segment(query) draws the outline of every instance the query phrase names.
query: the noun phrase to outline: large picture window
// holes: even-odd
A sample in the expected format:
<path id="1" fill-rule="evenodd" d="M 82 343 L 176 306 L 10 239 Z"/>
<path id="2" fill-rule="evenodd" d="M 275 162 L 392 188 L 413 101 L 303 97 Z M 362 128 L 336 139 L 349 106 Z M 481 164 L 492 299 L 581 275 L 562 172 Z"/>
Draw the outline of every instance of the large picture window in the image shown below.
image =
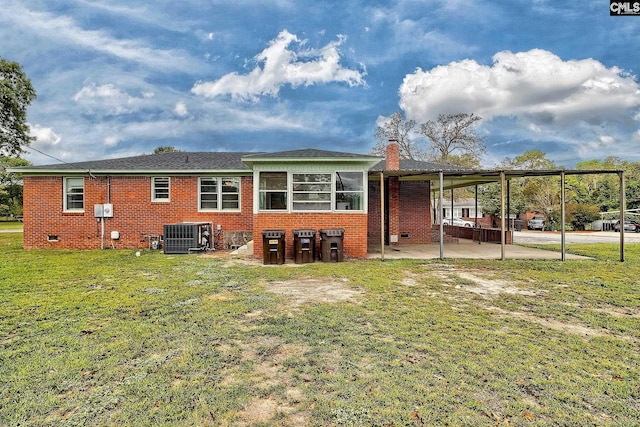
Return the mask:
<path id="1" fill-rule="evenodd" d="M 259 200 L 258 210 L 305 211 L 322 211 L 327 212 L 348 210 L 361 212 L 365 210 L 365 177 L 362 171 L 339 171 L 335 172 L 259 172 L 258 194 Z"/>
<path id="2" fill-rule="evenodd" d="M 82 177 L 64 178 L 64 211 L 84 211 L 84 178 Z"/>
<path id="3" fill-rule="evenodd" d="M 201 177 L 199 189 L 199 210 L 236 210 L 240 209 L 240 178 L 236 177 Z"/>
<path id="4" fill-rule="evenodd" d="M 152 201 L 164 201 L 168 202 L 170 199 L 170 181 L 169 177 L 153 177 L 152 180 Z"/>
<path id="5" fill-rule="evenodd" d="M 299 211 L 314 210 L 323 210 L 327 211 L 331 210 L 331 179 L 332 175 L 329 173 L 292 173 L 293 185 L 293 210 Z"/>
<path id="6" fill-rule="evenodd" d="M 260 172 L 259 185 L 259 210 L 287 210 L 287 199 L 288 185 L 287 172 Z"/>
<path id="7" fill-rule="evenodd" d="M 364 189 L 363 172 L 335 172 L 335 210 L 363 210 Z"/>

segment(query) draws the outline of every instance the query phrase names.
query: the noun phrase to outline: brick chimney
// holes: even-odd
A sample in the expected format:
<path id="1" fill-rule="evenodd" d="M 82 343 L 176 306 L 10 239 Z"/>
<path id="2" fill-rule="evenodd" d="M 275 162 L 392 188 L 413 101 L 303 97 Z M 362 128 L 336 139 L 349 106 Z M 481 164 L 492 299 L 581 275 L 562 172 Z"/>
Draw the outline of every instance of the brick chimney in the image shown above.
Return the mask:
<path id="1" fill-rule="evenodd" d="M 385 170 L 400 170 L 399 146 L 398 141 L 394 139 L 390 139 L 386 148 L 386 161 Z"/>

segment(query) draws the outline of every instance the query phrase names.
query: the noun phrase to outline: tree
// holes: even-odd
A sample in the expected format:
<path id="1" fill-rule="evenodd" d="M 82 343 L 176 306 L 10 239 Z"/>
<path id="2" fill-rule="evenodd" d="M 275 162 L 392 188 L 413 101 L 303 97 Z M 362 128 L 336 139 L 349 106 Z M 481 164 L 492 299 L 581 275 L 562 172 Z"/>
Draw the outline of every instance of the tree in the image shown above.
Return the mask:
<path id="1" fill-rule="evenodd" d="M 484 138 L 478 135 L 475 127 L 482 118 L 474 114 L 461 113 L 445 115 L 440 114 L 436 120 L 430 120 L 420 125 L 420 134 L 427 138 L 431 146 L 431 159 L 436 162 L 447 164 L 455 164 L 451 161 L 456 159 L 455 155 L 461 156 L 466 155 L 470 156 L 472 159 L 479 160 L 486 151 L 484 143 Z"/>
<path id="2" fill-rule="evenodd" d="M 11 156 L 17 156 L 24 151 L 23 148 L 29 145 L 35 138 L 29 135 L 30 129 L 26 119 L 26 108 L 36 97 L 36 93 L 21 67 L 18 63 L 9 61 L 0 57 L 0 154 L 7 154 Z"/>
<path id="3" fill-rule="evenodd" d="M 23 186 L 21 178 L 16 174 L 7 172 L 8 168 L 24 166 L 31 166 L 30 162 L 21 158 L 16 158 L 0 155 L 0 215 L 4 215 L 8 214 L 17 215 L 22 214 L 23 198 Z"/>
<path id="4" fill-rule="evenodd" d="M 551 177 L 526 177 L 525 178 L 511 179 L 509 185 L 509 215 L 518 215 L 530 211 L 543 212 L 547 218 L 548 224 L 553 212 L 558 209 L 560 197 L 560 191 L 559 184 Z M 514 158 L 506 158 L 498 165 L 498 169 L 527 170 L 534 170 L 555 169 L 555 163 L 546 157 L 546 154 L 539 150 L 529 150 L 521 155 Z M 480 188 L 479 199 L 483 206 L 484 212 L 496 216 L 500 215 L 500 183 L 491 183 Z"/>
<path id="5" fill-rule="evenodd" d="M 600 218 L 599 207 L 594 205 L 590 205 L 578 203 L 568 203 L 565 210 L 566 220 L 571 225 L 574 230 L 585 230 L 587 225 Z"/>
<path id="6" fill-rule="evenodd" d="M 160 147 L 156 147 L 153 152 L 155 154 L 171 152 L 178 152 L 179 150 L 172 146 L 158 146 Z"/>
<path id="7" fill-rule="evenodd" d="M 524 170 L 536 170 L 555 169 L 556 165 L 552 160 L 547 158 L 545 153 L 537 149 L 525 151 L 522 155 L 518 156 L 513 159 L 509 158 L 505 158 L 501 164 L 504 167 L 509 169 Z"/>
<path id="8" fill-rule="evenodd" d="M 559 178 L 555 177 L 527 177 L 512 181 L 511 189 L 513 194 L 522 198 L 520 213 L 527 211 L 539 212 L 545 214 L 547 225 L 559 219 L 560 199 L 560 187 Z M 507 169 L 524 170 L 546 170 L 555 169 L 556 165 L 552 160 L 547 158 L 545 153 L 540 150 L 529 150 L 513 159 L 507 158 L 502 162 L 502 166 Z"/>
<path id="9" fill-rule="evenodd" d="M 396 112 L 382 125 L 377 125 L 375 136 L 378 141 L 371 153 L 375 155 L 385 156 L 386 152 L 386 147 L 389 141 L 393 139 L 397 141 L 399 146 L 399 154 L 401 159 L 408 159 L 419 160 L 421 156 L 416 143 L 414 140 L 417 123 L 413 120 L 406 120 L 401 113 Z"/>

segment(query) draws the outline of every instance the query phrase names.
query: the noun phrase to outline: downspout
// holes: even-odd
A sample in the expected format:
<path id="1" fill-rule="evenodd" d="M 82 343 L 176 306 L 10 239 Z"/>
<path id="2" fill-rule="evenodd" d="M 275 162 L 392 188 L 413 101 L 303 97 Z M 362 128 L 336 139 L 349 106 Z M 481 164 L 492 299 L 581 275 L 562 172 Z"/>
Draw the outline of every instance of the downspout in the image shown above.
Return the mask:
<path id="1" fill-rule="evenodd" d="M 110 198 L 110 176 L 108 176 L 106 177 L 107 181 L 107 203 L 111 203 Z"/>
<path id="2" fill-rule="evenodd" d="M 105 218 L 103 215 L 101 218 L 101 249 L 104 250 L 105 248 Z M 110 203 L 110 176 L 107 176 L 106 179 L 107 195 L 106 199 L 106 203 Z"/>

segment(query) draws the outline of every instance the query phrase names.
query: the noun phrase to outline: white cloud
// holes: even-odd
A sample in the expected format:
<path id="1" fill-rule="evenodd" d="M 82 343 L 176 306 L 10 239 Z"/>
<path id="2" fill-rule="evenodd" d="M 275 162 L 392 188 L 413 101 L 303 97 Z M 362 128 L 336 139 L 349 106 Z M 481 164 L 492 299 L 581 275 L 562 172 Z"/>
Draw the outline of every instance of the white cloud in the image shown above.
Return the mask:
<path id="1" fill-rule="evenodd" d="M 44 146 L 53 146 L 58 144 L 62 140 L 61 136 L 55 133 L 52 128 L 47 127 L 43 127 L 39 125 L 30 126 L 30 135 L 36 137 L 36 141 L 33 145 Z"/>
<path id="2" fill-rule="evenodd" d="M 515 53 L 505 51 L 494 54 L 492 66 L 481 65 L 472 59 L 455 62 L 426 71 L 419 69 L 405 77 L 400 89 L 400 106 L 409 118 L 424 122 L 442 113 L 473 112 L 487 119 L 499 116 L 517 117 L 532 129 L 547 125 L 570 126 L 578 122 L 599 124 L 609 119 L 619 120 L 622 116 L 633 121 L 633 109 L 640 106 L 640 85 L 630 76 L 626 75 L 617 67 L 608 68 L 594 59 L 564 61 L 557 56 L 545 50 L 535 49 L 527 52 Z"/>
<path id="3" fill-rule="evenodd" d="M 183 117 L 187 116 L 189 112 L 184 102 L 182 101 L 178 101 L 175 106 L 174 111 L 178 116 Z"/>
<path id="4" fill-rule="evenodd" d="M 113 37 L 105 31 L 82 29 L 72 17 L 45 12 L 41 12 L 28 9 L 18 2 L 11 1 L 3 7 L 3 12 L 0 16 L 0 22 L 10 26 L 14 26 L 22 32 L 28 29 L 30 34 L 36 34 L 48 44 L 57 43 L 64 45 L 71 45 L 100 53 L 105 53 L 117 58 L 141 64 L 155 70 L 166 70 L 191 71 L 201 68 L 201 63 L 182 50 L 172 49 L 158 49 L 141 40 L 129 39 L 118 39 Z"/>
<path id="5" fill-rule="evenodd" d="M 106 147 L 113 147 L 117 146 L 120 141 L 120 138 L 116 136 L 108 136 L 104 138 L 104 143 L 102 144 Z"/>
<path id="6" fill-rule="evenodd" d="M 146 92 L 140 97 L 135 97 L 120 89 L 111 84 L 96 85 L 95 83 L 90 83 L 81 89 L 73 96 L 73 100 L 90 112 L 100 112 L 107 115 L 118 115 L 131 113 L 139 110 L 144 106 L 151 103 L 154 96 L 153 93 Z"/>
<path id="7" fill-rule="evenodd" d="M 387 6 L 378 6 L 365 10 L 367 22 L 370 26 L 365 27 L 365 32 L 372 32 L 374 51 L 367 57 L 367 62 L 370 66 L 395 61 L 400 57 L 411 54 L 439 63 L 463 56 L 472 54 L 478 48 L 460 41 L 453 32 L 438 28 L 433 19 L 435 15 L 459 21 L 468 13 L 473 13 L 472 22 L 486 22 L 486 25 L 492 25 L 483 14 L 479 14 L 478 8 L 459 5 L 450 0 L 445 1 L 431 1 L 425 5 L 432 13 L 422 15 L 415 13 L 415 2 L 395 2 Z M 385 36 L 378 39 L 377 35 L 383 31 Z"/>
<path id="8" fill-rule="evenodd" d="M 233 99 L 248 100 L 256 100 L 261 96 L 277 96 L 281 86 L 286 85 L 297 87 L 301 85 L 308 86 L 320 83 L 339 82 L 346 83 L 350 86 L 364 85 L 364 73 L 356 70 L 345 68 L 340 64 L 340 53 L 338 48 L 344 42 L 345 37 L 339 36 L 337 41 L 330 43 L 318 50 L 303 50 L 305 43 L 284 29 L 269 46 L 254 58 L 260 64 L 247 74 L 243 75 L 234 72 L 226 75 L 215 81 L 196 83 L 192 89 L 194 94 L 210 98 L 219 96 L 230 95 Z M 299 48 L 295 51 L 290 49 L 291 43 L 297 43 Z"/>

